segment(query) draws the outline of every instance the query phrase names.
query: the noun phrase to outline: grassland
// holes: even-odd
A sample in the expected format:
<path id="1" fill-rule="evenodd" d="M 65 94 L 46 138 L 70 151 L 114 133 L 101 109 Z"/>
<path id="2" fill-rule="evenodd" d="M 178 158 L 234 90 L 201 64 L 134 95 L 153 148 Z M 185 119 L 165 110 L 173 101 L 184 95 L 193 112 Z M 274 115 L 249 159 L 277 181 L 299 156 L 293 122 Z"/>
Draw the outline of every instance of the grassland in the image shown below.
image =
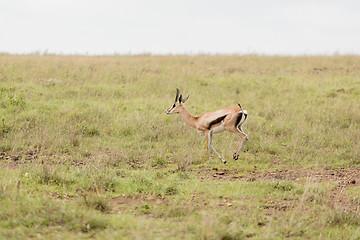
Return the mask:
<path id="1" fill-rule="evenodd" d="M 360 239 L 360 56 L 279 57 L 251 56 L 120 56 L 98 57 L 72 56 L 22 56 L 0 55 L 0 239 L 252 239 Z M 206 140 L 195 131 L 184 124 L 178 116 L 167 116 L 164 112 L 173 102 L 176 87 L 190 96 L 186 104 L 189 111 L 195 115 L 242 103 L 249 113 L 248 120 L 243 129 L 250 136 L 237 162 L 232 160 L 232 153 L 239 140 L 236 135 L 229 133 L 214 136 L 214 147 L 228 160 L 226 166 L 213 154 L 210 165 L 206 165 Z"/>

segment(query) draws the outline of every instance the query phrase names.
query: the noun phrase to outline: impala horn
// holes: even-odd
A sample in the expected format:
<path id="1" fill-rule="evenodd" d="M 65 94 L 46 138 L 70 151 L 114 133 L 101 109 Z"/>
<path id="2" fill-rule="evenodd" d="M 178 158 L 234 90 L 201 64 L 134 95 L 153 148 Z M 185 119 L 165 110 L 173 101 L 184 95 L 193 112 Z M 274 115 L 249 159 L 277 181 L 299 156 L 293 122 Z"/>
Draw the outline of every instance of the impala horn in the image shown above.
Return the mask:
<path id="1" fill-rule="evenodd" d="M 176 103 L 178 101 L 179 93 L 179 89 L 177 87 L 176 91 L 177 89 L 175 101 Z"/>

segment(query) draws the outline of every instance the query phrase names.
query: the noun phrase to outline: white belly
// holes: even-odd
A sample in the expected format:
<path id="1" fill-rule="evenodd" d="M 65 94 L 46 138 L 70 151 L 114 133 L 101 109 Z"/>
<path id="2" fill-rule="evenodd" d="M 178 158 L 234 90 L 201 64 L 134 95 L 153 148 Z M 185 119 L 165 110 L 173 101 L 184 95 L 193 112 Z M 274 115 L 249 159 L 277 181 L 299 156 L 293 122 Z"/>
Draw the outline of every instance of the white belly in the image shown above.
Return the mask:
<path id="1" fill-rule="evenodd" d="M 213 128 L 212 129 L 212 133 L 214 134 L 222 132 L 226 130 L 225 126 L 224 126 L 222 122 L 220 125 Z"/>

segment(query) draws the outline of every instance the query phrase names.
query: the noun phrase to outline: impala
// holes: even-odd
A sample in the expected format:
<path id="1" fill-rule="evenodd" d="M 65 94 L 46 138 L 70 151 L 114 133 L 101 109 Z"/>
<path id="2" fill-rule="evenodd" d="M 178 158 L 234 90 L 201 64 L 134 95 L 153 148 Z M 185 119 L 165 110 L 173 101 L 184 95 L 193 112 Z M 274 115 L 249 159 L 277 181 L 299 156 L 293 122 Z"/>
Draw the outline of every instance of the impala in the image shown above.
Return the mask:
<path id="1" fill-rule="evenodd" d="M 198 131 L 206 136 L 207 144 L 207 164 L 210 160 L 210 148 L 213 150 L 223 163 L 227 163 L 215 149 L 212 144 L 212 140 L 213 134 L 219 133 L 227 130 L 240 136 L 241 139 L 234 152 L 233 157 L 234 160 L 237 160 L 240 152 L 244 145 L 248 139 L 241 127 L 247 118 L 247 111 L 242 109 L 241 105 L 239 103 L 237 107 L 231 107 L 222 109 L 212 112 L 208 112 L 204 113 L 199 116 L 192 116 L 186 108 L 184 104 L 189 97 L 189 95 L 185 98 L 182 97 L 182 94 L 179 95 L 179 89 L 176 89 L 176 95 L 174 104 L 166 110 L 166 114 L 170 114 L 177 113 L 182 117 L 185 122 Z"/>

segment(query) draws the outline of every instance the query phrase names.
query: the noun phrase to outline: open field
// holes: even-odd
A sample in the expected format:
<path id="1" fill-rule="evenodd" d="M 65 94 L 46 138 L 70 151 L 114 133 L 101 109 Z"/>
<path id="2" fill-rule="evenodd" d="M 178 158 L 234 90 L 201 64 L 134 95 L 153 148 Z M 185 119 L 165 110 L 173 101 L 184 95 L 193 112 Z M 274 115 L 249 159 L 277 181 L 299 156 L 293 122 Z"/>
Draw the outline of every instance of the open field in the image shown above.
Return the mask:
<path id="1" fill-rule="evenodd" d="M 255 239 L 360 239 L 360 56 L 304 57 L 222 56 L 121 56 L 98 57 L 66 56 L 22 56 L 0 55 L 0 239 Z M 239 141 L 238 136 L 228 132 L 214 136 L 213 145 L 228 162 L 225 166 L 213 153 L 210 164 L 206 165 L 206 139 L 182 121 L 178 115 L 166 115 L 165 110 L 172 105 L 177 87 L 186 95 L 191 94 L 186 106 L 193 115 L 241 104 L 250 114 L 243 128 L 250 138 L 237 161 L 232 160 L 232 154 Z"/>

